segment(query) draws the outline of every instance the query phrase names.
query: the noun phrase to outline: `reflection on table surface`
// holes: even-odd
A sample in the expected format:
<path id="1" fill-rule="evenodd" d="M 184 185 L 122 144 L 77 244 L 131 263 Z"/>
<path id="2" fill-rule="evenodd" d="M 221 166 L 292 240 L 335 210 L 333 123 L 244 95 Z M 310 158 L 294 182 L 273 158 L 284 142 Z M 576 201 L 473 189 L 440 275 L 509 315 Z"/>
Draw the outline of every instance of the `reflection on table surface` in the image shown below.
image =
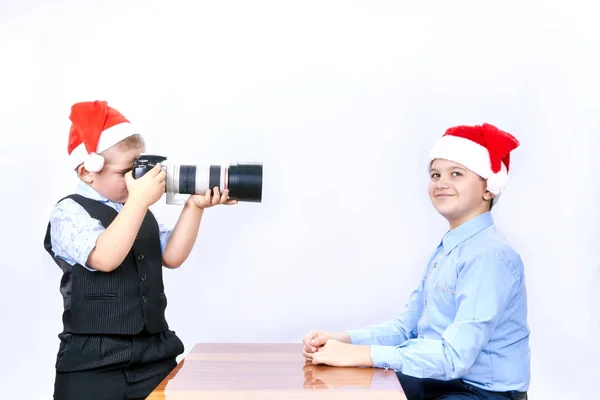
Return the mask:
<path id="1" fill-rule="evenodd" d="M 316 366 L 306 362 L 302 355 L 302 344 L 238 344 L 220 343 L 218 344 L 197 344 L 191 351 L 148 398 L 152 400 L 165 399 L 303 399 L 342 399 L 346 400 L 359 399 L 406 399 L 394 371 L 371 368 L 345 368 L 326 366 Z"/>

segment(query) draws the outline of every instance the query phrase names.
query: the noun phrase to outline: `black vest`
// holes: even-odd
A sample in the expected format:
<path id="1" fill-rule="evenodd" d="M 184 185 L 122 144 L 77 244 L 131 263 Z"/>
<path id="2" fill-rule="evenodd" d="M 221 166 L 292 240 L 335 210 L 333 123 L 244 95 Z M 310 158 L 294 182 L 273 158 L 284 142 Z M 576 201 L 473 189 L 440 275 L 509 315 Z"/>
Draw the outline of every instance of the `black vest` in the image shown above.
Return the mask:
<path id="1" fill-rule="evenodd" d="M 80 334 L 136 334 L 145 331 L 154 333 L 168 329 L 165 314 L 167 300 L 165 295 L 162 274 L 162 256 L 158 223 L 152 213 L 148 210 L 132 248 L 120 266 L 111 272 L 90 271 L 78 264 L 72 266 L 56 256 L 51 248 L 49 223 L 43 245 L 63 271 L 60 287 L 64 302 L 63 323 L 65 332 Z M 81 205 L 91 217 L 100 221 L 104 228 L 108 227 L 119 213 L 109 206 L 79 195 L 67 196 Z"/>

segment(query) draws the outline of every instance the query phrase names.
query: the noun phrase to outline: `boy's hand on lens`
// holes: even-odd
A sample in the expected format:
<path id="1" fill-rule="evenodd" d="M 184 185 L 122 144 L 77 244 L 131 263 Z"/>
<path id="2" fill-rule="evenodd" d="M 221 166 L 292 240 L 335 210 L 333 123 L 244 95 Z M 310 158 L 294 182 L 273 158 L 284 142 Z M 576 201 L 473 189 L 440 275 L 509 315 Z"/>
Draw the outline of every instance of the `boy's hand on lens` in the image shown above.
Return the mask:
<path id="1" fill-rule="evenodd" d="M 219 187 L 215 187 L 213 190 L 215 194 L 211 196 L 211 191 L 207 190 L 203 195 L 198 194 L 196 195 L 191 195 L 189 199 L 196 207 L 201 208 L 208 208 L 220 204 L 230 205 L 237 204 L 237 200 L 228 200 L 229 190 L 227 189 L 220 195 Z"/>
<path id="2" fill-rule="evenodd" d="M 125 174 L 125 179 L 129 194 L 128 195 L 128 201 L 132 201 L 142 205 L 147 208 L 158 201 L 165 192 L 166 182 L 166 173 L 161 170 L 161 164 L 156 164 L 155 166 L 141 177 L 135 180 L 132 175 L 132 171 L 130 171 Z"/>

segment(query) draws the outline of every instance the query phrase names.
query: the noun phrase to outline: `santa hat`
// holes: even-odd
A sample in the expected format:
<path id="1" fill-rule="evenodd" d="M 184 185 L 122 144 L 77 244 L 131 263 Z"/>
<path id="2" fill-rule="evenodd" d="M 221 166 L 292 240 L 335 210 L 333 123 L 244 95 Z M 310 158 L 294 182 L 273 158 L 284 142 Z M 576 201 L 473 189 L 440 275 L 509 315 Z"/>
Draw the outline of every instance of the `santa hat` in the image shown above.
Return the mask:
<path id="1" fill-rule="evenodd" d="M 104 167 L 104 158 L 99 154 L 126 138 L 135 134 L 139 133 L 131 123 L 118 111 L 107 105 L 107 101 L 95 101 L 91 102 L 82 102 L 74 104 L 71 109 L 70 119 L 72 123 L 68 143 L 68 153 L 71 166 L 75 168 L 83 163 L 86 169 L 92 172 L 99 172 Z"/>
<path id="2" fill-rule="evenodd" d="M 487 180 L 487 190 L 497 196 L 505 189 L 509 181 L 508 173 L 510 165 L 510 152 L 519 146 L 519 141 L 510 134 L 499 129 L 492 125 L 485 123 L 477 126 L 458 126 L 450 128 L 444 134 L 436 143 L 430 152 L 429 159 L 430 164 L 434 159 L 443 159 L 455 162 L 461 165 Z"/>

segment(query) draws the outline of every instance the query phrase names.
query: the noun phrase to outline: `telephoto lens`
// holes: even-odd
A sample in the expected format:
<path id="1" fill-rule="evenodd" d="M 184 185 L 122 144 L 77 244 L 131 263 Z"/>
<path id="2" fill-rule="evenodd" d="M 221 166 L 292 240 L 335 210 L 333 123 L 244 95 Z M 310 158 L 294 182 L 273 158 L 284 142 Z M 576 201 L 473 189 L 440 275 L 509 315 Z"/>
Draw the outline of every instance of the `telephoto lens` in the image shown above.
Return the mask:
<path id="1" fill-rule="evenodd" d="M 184 165 L 164 163 L 166 157 L 155 155 L 142 155 L 134 161 L 132 175 L 136 180 L 156 165 L 161 162 L 161 169 L 166 172 L 166 194 L 204 194 L 209 189 L 219 187 L 219 192 L 229 189 L 229 199 L 234 199 L 243 202 L 262 202 L 262 195 L 263 163 L 235 163 L 228 165 Z"/>

